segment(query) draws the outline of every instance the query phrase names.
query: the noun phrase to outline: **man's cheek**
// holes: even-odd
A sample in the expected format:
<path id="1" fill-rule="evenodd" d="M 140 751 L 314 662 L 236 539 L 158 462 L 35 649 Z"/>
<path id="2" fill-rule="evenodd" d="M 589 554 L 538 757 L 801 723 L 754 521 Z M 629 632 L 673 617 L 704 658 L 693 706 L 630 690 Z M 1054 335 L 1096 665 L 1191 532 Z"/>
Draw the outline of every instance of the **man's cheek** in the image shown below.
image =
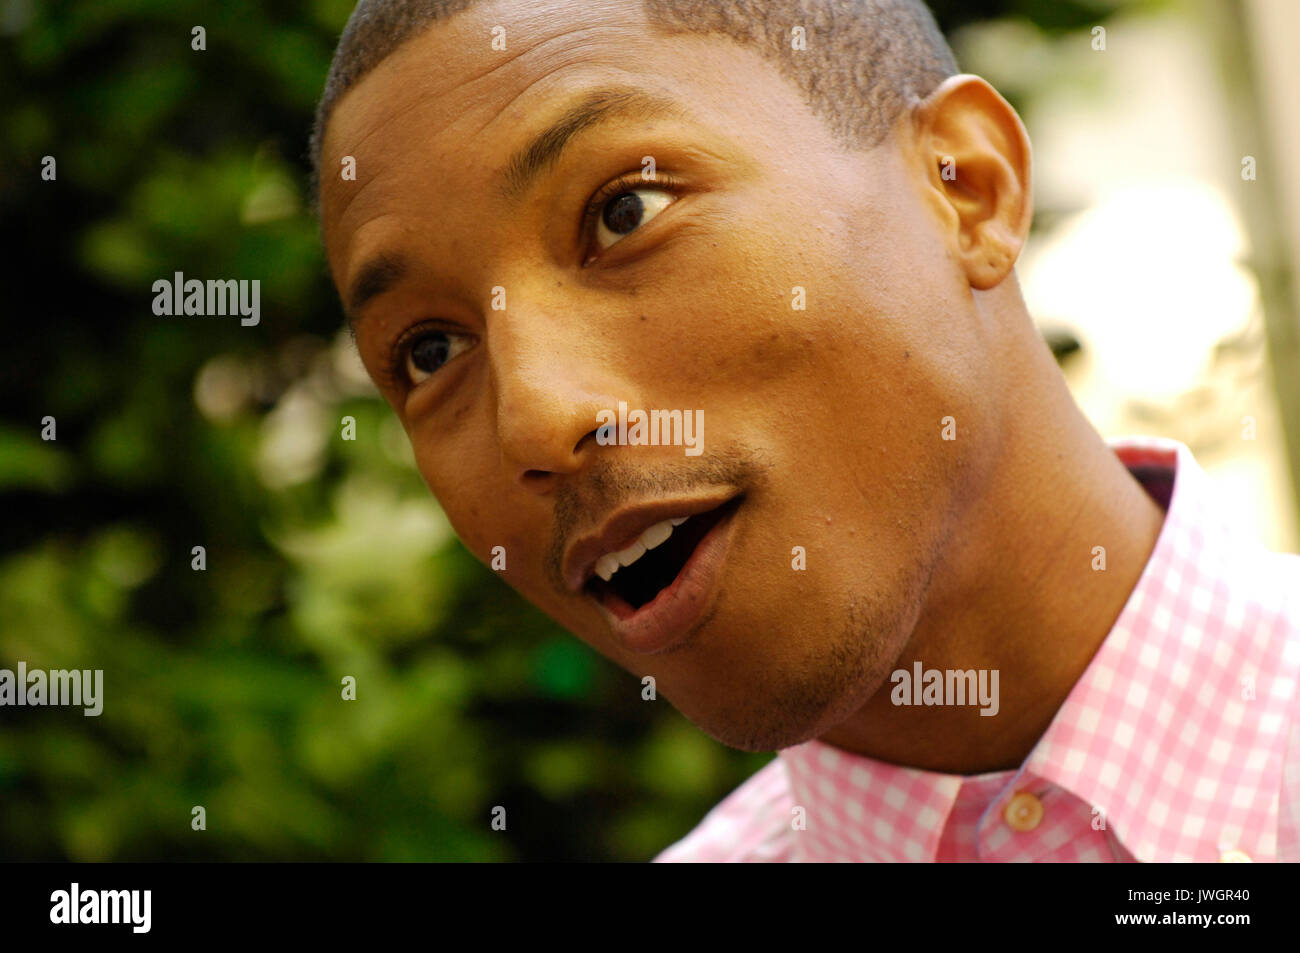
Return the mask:
<path id="1" fill-rule="evenodd" d="M 523 555 L 517 540 L 490 523 L 483 521 L 481 510 L 456 517 L 450 517 L 453 528 L 464 546 L 481 562 L 503 576 L 515 575 L 521 565 Z"/>
<path id="2" fill-rule="evenodd" d="M 545 541 L 548 537 L 540 530 L 533 533 L 522 532 L 517 524 L 500 522 L 499 518 L 486 521 L 481 520 L 465 524 L 463 530 L 454 519 L 452 524 L 462 542 L 476 558 L 527 599 L 545 608 L 544 602 L 552 591 L 545 572 Z"/>
<path id="3" fill-rule="evenodd" d="M 417 467 L 431 495 L 441 508 L 458 539 L 481 562 L 491 565 L 494 547 L 505 547 L 508 553 L 510 541 L 503 538 L 497 524 L 500 518 L 493 511 L 487 494 L 477 493 L 472 495 L 464 493 L 466 488 L 480 485 L 481 481 L 461 479 L 433 469 L 427 466 L 428 459 L 416 447 Z"/>

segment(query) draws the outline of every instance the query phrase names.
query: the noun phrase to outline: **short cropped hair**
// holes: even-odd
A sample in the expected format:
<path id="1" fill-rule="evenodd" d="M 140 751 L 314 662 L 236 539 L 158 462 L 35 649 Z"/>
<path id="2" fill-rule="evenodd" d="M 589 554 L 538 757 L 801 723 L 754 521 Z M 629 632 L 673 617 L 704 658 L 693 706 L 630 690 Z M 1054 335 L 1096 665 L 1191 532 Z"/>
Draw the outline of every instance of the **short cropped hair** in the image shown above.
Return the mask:
<path id="1" fill-rule="evenodd" d="M 924 0 L 642 0 L 642 8 L 654 29 L 665 35 L 685 33 L 721 36 L 755 50 L 775 64 L 800 89 L 814 114 L 825 120 L 837 140 L 851 148 L 870 148 L 883 140 L 902 111 L 925 97 L 957 68 L 953 55 Z M 321 148 L 326 125 L 340 98 L 397 48 L 432 25 L 470 7 L 477 0 L 360 0 L 342 32 L 316 113 L 310 144 L 313 198 L 318 195 Z"/>

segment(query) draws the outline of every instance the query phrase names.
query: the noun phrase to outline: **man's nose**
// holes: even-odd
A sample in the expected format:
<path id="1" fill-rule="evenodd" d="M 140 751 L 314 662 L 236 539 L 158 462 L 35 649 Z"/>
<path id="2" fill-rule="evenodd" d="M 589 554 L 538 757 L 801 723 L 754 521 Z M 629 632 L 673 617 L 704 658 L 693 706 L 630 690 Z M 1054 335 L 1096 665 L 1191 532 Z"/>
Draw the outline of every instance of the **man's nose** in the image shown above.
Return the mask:
<path id="1" fill-rule="evenodd" d="M 616 407 L 619 399 L 630 399 L 600 344 L 601 336 L 593 334 L 572 316 L 512 302 L 511 309 L 489 317 L 488 352 L 496 403 L 497 431 L 503 464 L 510 477 L 528 489 L 543 495 L 553 491 L 558 481 L 586 466 L 596 451 L 597 412 Z"/>

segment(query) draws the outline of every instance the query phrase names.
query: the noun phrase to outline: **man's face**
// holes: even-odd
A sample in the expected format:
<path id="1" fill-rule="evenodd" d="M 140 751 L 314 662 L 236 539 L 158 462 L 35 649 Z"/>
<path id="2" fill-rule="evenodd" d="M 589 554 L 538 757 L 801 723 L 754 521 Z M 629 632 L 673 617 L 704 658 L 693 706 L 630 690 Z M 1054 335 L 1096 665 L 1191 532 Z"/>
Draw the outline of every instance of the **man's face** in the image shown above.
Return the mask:
<path id="1" fill-rule="evenodd" d="M 570 631 L 637 677 L 654 676 L 658 691 L 704 731 L 734 747 L 766 751 L 814 738 L 861 707 L 888 678 L 922 611 L 927 584 L 964 503 L 976 440 L 941 441 L 941 419 L 951 414 L 968 435 L 989 424 L 980 400 L 989 380 L 977 310 L 920 166 L 893 137 L 871 151 L 846 151 L 771 62 L 719 37 L 659 35 L 632 2 L 483 2 L 405 43 L 343 98 L 329 123 L 322 160 L 322 210 L 329 265 L 346 304 L 360 282 L 371 293 L 354 315 L 361 359 L 406 428 L 421 473 L 465 544 L 485 563 L 504 546 L 506 581 Z M 633 91 L 666 104 L 588 124 L 514 196 L 505 188 L 514 156 L 575 104 L 612 89 Z M 597 440 L 598 413 L 632 409 L 703 412 L 702 454 L 688 456 L 684 446 L 609 445 Z M 627 548 L 652 525 L 687 515 L 668 540 L 605 581 L 593 573 L 598 556 Z M 347 155 L 355 159 L 355 181 L 338 175 Z M 506 50 L 492 49 L 496 26 L 504 26 Z"/>

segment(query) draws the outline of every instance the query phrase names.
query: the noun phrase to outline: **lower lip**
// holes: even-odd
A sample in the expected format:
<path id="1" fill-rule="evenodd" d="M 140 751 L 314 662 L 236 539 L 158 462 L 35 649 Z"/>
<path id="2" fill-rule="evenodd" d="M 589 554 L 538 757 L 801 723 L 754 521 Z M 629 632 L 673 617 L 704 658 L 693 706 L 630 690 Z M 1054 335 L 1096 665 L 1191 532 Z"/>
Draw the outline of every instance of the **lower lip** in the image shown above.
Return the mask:
<path id="1" fill-rule="evenodd" d="M 719 521 L 697 545 L 694 551 L 670 586 L 659 592 L 652 601 L 635 610 L 623 602 L 623 611 L 617 614 L 606 605 L 600 604 L 614 634 L 626 648 L 640 654 L 656 654 L 666 650 L 683 640 L 704 615 L 720 574 L 730 540 L 730 531 L 735 514 L 734 510 Z"/>

